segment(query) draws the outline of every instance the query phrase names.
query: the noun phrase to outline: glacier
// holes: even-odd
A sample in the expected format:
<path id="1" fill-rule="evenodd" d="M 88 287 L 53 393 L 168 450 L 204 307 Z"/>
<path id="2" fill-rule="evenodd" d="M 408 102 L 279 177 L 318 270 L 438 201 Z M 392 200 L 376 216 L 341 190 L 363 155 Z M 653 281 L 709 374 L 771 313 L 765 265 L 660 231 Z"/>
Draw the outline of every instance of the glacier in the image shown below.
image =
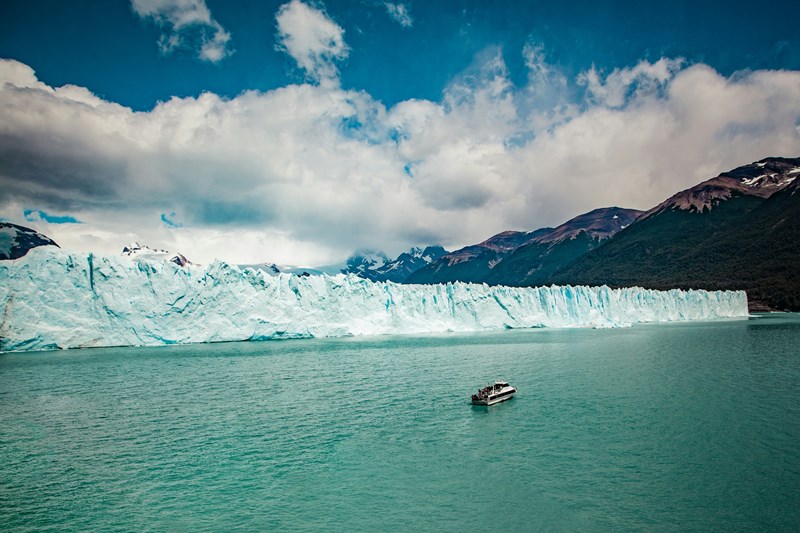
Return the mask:
<path id="1" fill-rule="evenodd" d="M 242 269 L 218 261 L 204 267 L 195 265 L 183 267 L 167 262 L 71 253 L 52 246 L 41 246 L 16 260 L 0 262 L 0 351 L 217 342 L 289 338 L 474 331 L 509 328 L 566 327 L 620 327 L 638 323 L 747 317 L 747 297 L 743 291 L 666 290 L 660 291 L 638 288 L 578 287 L 562 286 L 517 288 L 461 283 L 442 285 L 402 285 L 389 282 L 372 282 L 352 275 L 320 276 L 269 275 L 256 269 Z"/>

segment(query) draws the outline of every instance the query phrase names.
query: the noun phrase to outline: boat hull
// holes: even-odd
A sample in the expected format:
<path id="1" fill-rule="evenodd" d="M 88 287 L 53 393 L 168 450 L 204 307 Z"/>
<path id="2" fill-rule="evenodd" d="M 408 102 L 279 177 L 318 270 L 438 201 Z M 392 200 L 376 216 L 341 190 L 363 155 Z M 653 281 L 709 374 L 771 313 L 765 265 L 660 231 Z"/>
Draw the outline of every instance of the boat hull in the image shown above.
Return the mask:
<path id="1" fill-rule="evenodd" d="M 509 391 L 504 391 L 496 395 L 492 395 L 488 397 L 481 399 L 476 400 L 472 400 L 473 405 L 479 405 L 488 406 L 503 402 L 512 398 L 517 390 L 513 389 Z"/>

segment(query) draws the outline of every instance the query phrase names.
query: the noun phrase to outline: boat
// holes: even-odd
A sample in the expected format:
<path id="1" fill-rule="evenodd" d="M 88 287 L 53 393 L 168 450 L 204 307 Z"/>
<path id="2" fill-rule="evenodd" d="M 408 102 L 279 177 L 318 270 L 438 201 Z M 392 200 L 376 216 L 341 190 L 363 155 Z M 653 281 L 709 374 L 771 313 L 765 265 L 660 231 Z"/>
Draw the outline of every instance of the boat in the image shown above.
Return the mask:
<path id="1" fill-rule="evenodd" d="M 492 384 L 491 384 L 479 390 L 477 394 L 472 394 L 472 404 L 477 405 L 491 405 L 511 399 L 517 391 L 515 387 L 511 386 L 508 382 L 499 380 Z"/>

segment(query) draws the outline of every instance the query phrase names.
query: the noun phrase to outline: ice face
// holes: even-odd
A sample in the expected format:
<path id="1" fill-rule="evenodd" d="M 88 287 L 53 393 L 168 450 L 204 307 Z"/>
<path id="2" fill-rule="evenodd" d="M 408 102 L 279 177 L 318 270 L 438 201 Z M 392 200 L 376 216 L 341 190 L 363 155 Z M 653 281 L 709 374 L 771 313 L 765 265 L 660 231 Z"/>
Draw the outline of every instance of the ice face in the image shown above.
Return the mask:
<path id="1" fill-rule="evenodd" d="M 633 288 L 611 290 L 607 287 L 561 287 L 513 288 L 461 283 L 442 285 L 407 285 L 376 283 L 351 275 L 301 277 L 282 274 L 274 276 L 217 262 L 206 267 L 192 266 L 182 267 L 166 262 L 71 254 L 55 247 L 39 247 L 17 260 L 0 262 L 0 351 L 16 350 L 254 340 L 285 338 L 487 330 L 505 328 L 560 327 L 618 327 L 638 323 L 747 316 L 747 301 L 744 291 L 657 291 Z"/>

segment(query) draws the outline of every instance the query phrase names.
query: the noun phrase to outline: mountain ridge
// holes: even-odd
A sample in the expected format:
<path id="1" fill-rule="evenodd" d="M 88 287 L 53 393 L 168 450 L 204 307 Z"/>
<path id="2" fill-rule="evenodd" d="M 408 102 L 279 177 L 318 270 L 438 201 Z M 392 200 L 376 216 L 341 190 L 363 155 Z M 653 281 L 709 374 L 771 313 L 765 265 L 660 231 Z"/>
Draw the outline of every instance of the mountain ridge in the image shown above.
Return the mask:
<path id="1" fill-rule="evenodd" d="M 800 158 L 785 158 L 775 157 L 765 159 L 724 172 L 715 177 L 675 194 L 645 213 L 642 219 L 651 216 L 670 208 L 698 212 L 709 211 L 721 201 L 728 200 L 735 191 L 742 194 L 767 198 L 792 183 L 800 173 Z"/>
<path id="2" fill-rule="evenodd" d="M 459 281 L 517 286 L 528 284 L 520 277 L 518 272 L 526 268 L 518 264 L 535 256 L 546 264 L 545 273 L 587 252 L 603 240 L 623 229 L 640 215 L 641 211 L 616 207 L 596 209 L 576 216 L 554 228 L 546 227 L 528 232 L 506 231 L 499 233 L 480 243 L 452 252 L 409 276 L 407 283 L 419 283 L 426 284 Z M 556 248 L 561 248 L 555 253 L 551 252 Z M 529 250 L 523 254 L 518 250 Z"/>
<path id="3" fill-rule="evenodd" d="M 748 293 L 752 310 L 800 310 L 800 195 L 796 194 L 800 187 L 800 158 L 765 158 L 760 161 L 734 169 L 676 194 L 649 211 L 623 232 L 551 276 L 551 283 L 568 284 L 606 284 L 613 287 L 636 285 L 654 289 L 665 288 L 740 289 Z M 764 173 L 764 168 L 778 172 Z"/>

